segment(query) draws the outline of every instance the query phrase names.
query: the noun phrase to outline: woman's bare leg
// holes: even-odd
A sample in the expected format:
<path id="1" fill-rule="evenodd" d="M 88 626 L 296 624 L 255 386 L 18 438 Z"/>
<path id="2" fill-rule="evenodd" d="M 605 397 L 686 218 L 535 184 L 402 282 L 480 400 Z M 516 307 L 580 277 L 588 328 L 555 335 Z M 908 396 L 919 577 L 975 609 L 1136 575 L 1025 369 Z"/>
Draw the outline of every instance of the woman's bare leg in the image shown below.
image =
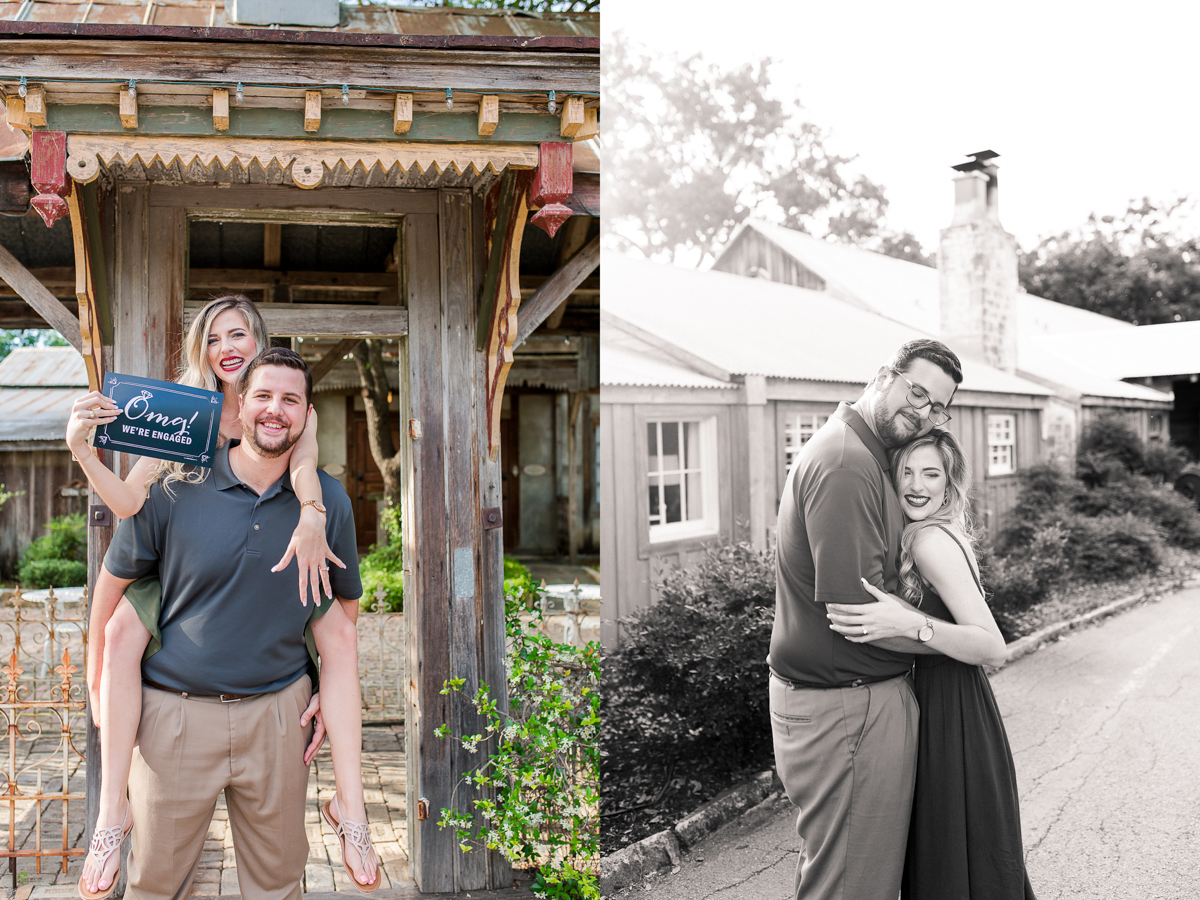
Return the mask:
<path id="1" fill-rule="evenodd" d="M 361 699 L 355 626 L 343 611 L 341 602 L 333 602 L 330 609 L 313 624 L 313 634 L 321 659 L 320 698 L 321 713 L 330 740 L 337 796 L 337 813 L 340 818 L 365 823 L 366 819 L 361 770 Z M 345 860 L 359 884 L 370 884 L 375 880 L 377 861 L 373 856 L 365 860 L 360 859 L 357 851 L 347 841 Z"/>
<path id="2" fill-rule="evenodd" d="M 129 600 L 122 598 L 105 628 L 104 657 L 100 688 L 101 720 L 101 785 L 97 829 L 122 825 L 127 808 L 126 794 L 133 750 L 140 720 L 142 691 L 141 658 L 151 637 Z M 106 890 L 111 883 L 120 859 L 120 853 L 113 853 L 101 873 L 89 853 L 81 876 L 92 892 Z"/>

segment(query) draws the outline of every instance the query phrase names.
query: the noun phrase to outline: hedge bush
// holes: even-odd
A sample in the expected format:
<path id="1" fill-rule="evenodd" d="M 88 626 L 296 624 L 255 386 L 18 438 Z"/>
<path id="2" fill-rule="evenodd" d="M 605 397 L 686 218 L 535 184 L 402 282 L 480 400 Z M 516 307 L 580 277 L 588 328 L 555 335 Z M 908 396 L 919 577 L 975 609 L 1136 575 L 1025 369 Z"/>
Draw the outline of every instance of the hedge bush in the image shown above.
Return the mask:
<path id="1" fill-rule="evenodd" d="M 660 586 L 660 602 L 621 622 L 621 648 L 605 658 L 601 744 L 605 773 L 617 773 L 646 763 L 664 767 L 673 759 L 703 763 L 696 770 L 711 773 L 733 769 L 771 746 L 766 659 L 770 643 L 775 595 L 774 555 L 741 543 L 708 549 L 694 565 L 667 573 Z"/>
<path id="2" fill-rule="evenodd" d="M 18 565 L 18 582 L 25 587 L 36 588 L 62 587 L 85 585 L 87 578 L 87 533 L 85 517 L 80 512 L 51 519 L 47 524 L 47 534 L 32 541 L 22 555 Z"/>
<path id="3" fill-rule="evenodd" d="M 1066 549 L 1072 574 L 1082 579 L 1095 582 L 1127 578 L 1157 569 L 1162 563 L 1163 532 L 1153 523 L 1131 514 L 1120 516 L 1105 516 L 1093 517 L 1078 515 L 1068 517 L 1063 523 L 1068 535 Z"/>
<path id="4" fill-rule="evenodd" d="M 382 524 L 385 530 L 385 540 L 374 545 L 371 550 L 358 564 L 364 593 L 360 601 L 360 611 L 374 612 L 378 603 L 375 594 L 381 586 L 385 592 L 381 607 L 383 612 L 403 612 L 403 561 L 400 511 L 399 507 L 389 507 L 382 513 Z"/>

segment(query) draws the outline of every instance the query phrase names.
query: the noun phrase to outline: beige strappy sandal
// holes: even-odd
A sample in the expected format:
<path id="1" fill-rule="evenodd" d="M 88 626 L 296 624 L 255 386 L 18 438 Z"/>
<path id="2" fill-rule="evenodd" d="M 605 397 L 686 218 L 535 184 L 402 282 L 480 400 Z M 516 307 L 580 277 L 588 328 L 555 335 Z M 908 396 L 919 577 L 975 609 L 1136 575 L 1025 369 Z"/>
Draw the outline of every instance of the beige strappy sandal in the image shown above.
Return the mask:
<path id="1" fill-rule="evenodd" d="M 349 820 L 338 820 L 331 807 L 337 798 L 336 793 L 333 799 L 325 803 L 321 808 L 322 815 L 341 841 L 343 857 L 343 865 L 353 884 L 361 893 L 371 893 L 380 887 L 382 879 L 382 865 L 375 851 L 370 838 L 368 825 L 364 822 L 356 822 Z M 346 841 L 355 847 L 360 859 L 364 862 L 370 857 L 374 857 L 376 862 L 376 875 L 373 883 L 364 885 L 356 879 L 352 870 L 345 860 Z"/>
<path id="2" fill-rule="evenodd" d="M 126 836 L 130 833 L 132 826 L 130 810 L 127 803 L 122 825 L 96 830 L 89 845 L 88 855 L 93 857 L 97 860 L 101 873 L 112 855 L 119 852 Z M 107 889 L 97 892 L 88 891 L 82 876 L 77 886 L 79 895 L 84 900 L 106 900 L 114 891 L 120 876 L 120 861 L 118 857 L 118 864 L 112 875 L 112 881 Z"/>

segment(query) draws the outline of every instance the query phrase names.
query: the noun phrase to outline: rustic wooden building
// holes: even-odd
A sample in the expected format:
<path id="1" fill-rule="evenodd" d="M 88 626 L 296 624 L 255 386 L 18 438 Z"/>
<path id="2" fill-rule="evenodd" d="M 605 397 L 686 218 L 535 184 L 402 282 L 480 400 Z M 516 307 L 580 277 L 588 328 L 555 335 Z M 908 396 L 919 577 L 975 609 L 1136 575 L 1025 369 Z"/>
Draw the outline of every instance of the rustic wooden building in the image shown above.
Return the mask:
<path id="1" fill-rule="evenodd" d="M 696 271 L 606 253 L 606 292 L 602 321 L 601 481 L 605 513 L 602 537 L 602 636 L 609 647 L 617 640 L 616 620 L 654 601 L 656 581 L 664 567 L 686 563 L 714 542 L 740 539 L 765 549 L 773 535 L 779 496 L 795 454 L 842 401 L 856 401 L 878 369 L 904 341 L 930 335 L 816 291 L 713 271 Z M 973 359 L 964 359 L 964 382 L 955 397 L 949 427 L 962 441 L 975 473 L 974 510 L 985 526 L 997 527 L 1016 496 L 1016 469 L 1043 460 L 1042 415 L 1052 392 L 1048 388 Z"/>
<path id="2" fill-rule="evenodd" d="M 560 236 L 573 216 L 598 214 L 598 177 L 574 176 L 574 145 L 599 129 L 597 15 L 527 16 L 466 10 L 448 12 L 331 5 L 340 20 L 328 28 L 254 28 L 226 21 L 218 4 L 180 1 L 146 6 L 134 24 L 122 24 L 132 7 L 118 4 L 3 3 L 0 26 L 0 77 L 9 123 L 31 133 L 32 207 L 47 220 L 70 223 L 75 304 L 64 304 L 11 252 L 0 249 L 0 275 L 40 317 L 81 350 L 92 386 L 106 370 L 168 379 L 173 371 L 192 297 L 191 235 L 208 230 L 232 236 L 218 287 L 243 287 L 233 254 L 301 254 L 322 237 L 311 229 L 357 229 L 366 254 L 384 230 L 381 270 L 349 284 L 333 267 L 263 284 L 261 310 L 273 335 L 326 342 L 314 369 L 331 371 L 362 338 L 392 340 L 396 355 L 406 576 L 408 842 L 412 878 L 423 892 L 503 887 L 512 874 L 496 853 L 462 854 L 452 831 L 436 827 L 442 807 L 470 808 L 470 794 L 454 787 L 477 759 L 433 734 L 442 722 L 465 734 L 480 730 L 470 706 L 439 693 L 446 678 L 503 685 L 501 409 L 515 344 L 542 324 L 596 268 L 598 242 L 588 238 L 531 296 L 523 299 L 518 269 L 527 222 Z M 111 516 L 91 497 L 90 556 L 95 567 L 111 535 Z"/>

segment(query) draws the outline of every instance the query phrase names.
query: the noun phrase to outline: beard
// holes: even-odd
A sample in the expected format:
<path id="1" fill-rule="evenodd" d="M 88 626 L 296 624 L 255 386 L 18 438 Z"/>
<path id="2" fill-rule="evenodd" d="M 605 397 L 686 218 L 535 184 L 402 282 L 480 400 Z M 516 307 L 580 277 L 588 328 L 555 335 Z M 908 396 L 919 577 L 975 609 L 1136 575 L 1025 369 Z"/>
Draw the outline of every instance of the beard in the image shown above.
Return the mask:
<path id="1" fill-rule="evenodd" d="M 875 421 L 876 429 L 880 438 L 886 449 L 894 449 L 921 435 L 923 423 L 915 412 L 911 413 L 911 418 L 898 409 L 889 416 L 881 415 L 879 411 L 876 412 Z"/>
<path id="2" fill-rule="evenodd" d="M 259 455 L 265 458 L 276 458 L 282 455 L 292 448 L 299 440 L 303 430 L 302 428 L 294 434 L 286 430 L 276 437 L 260 441 L 257 434 L 257 425 L 262 421 L 280 422 L 287 428 L 287 423 L 279 419 L 264 416 L 260 416 L 254 423 L 248 423 L 243 419 L 241 425 L 245 442 Z"/>

